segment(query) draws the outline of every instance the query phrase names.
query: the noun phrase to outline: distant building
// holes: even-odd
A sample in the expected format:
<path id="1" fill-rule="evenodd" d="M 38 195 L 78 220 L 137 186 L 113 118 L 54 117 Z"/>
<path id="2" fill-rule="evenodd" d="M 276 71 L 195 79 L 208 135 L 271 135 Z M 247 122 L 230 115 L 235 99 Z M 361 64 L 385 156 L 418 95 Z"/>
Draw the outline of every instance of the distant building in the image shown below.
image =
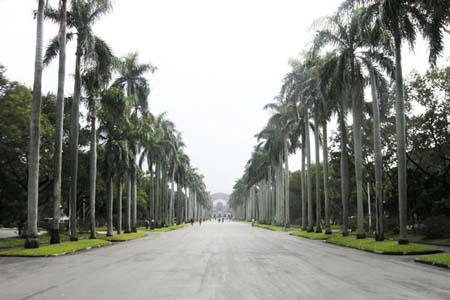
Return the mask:
<path id="1" fill-rule="evenodd" d="M 214 193 L 216 194 L 211 194 L 212 204 L 212 215 L 218 217 L 230 217 L 231 215 L 231 208 L 230 208 L 228 203 L 229 199 L 229 195 L 224 193 Z"/>

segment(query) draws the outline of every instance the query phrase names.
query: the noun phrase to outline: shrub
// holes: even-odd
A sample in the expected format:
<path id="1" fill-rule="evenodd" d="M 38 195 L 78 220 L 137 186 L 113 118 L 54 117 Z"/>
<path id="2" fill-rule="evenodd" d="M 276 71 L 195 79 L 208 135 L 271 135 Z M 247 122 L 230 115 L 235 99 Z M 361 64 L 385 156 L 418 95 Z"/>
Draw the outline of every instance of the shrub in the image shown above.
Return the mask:
<path id="1" fill-rule="evenodd" d="M 450 221 L 448 217 L 443 215 L 439 216 L 436 216 L 430 217 L 424 220 L 424 225 L 422 231 L 426 238 L 428 239 L 445 238 L 450 237 Z"/>

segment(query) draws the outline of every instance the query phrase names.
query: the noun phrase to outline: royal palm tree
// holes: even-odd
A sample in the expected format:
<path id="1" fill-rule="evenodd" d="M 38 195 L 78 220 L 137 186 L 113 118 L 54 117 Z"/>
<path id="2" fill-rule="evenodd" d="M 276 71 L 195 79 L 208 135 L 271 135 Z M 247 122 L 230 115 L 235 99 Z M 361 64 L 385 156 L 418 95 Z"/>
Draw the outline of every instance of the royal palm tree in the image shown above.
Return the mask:
<path id="1" fill-rule="evenodd" d="M 99 130 L 101 136 L 105 141 L 105 147 L 104 168 L 106 169 L 105 176 L 107 196 L 106 204 L 107 212 L 107 235 L 111 237 L 113 228 L 113 201 L 115 193 L 117 208 L 116 206 L 117 216 L 116 228 L 119 235 L 121 232 L 121 226 L 122 212 L 121 203 L 122 177 L 124 172 L 128 167 L 128 154 L 126 150 L 126 131 L 129 126 L 127 125 L 128 121 L 127 116 L 128 112 L 128 108 L 126 100 L 121 90 L 117 88 L 112 87 L 101 92 L 101 104 L 99 114 L 100 125 Z"/>
<path id="2" fill-rule="evenodd" d="M 133 107 L 132 114 L 133 123 L 137 124 L 137 119 L 142 115 L 148 114 L 148 104 L 147 99 L 150 92 L 147 80 L 144 76 L 149 72 L 153 73 L 157 68 L 149 64 L 140 64 L 138 58 L 138 53 L 131 53 L 117 61 L 117 68 L 119 76 L 115 81 L 113 85 L 118 86 L 125 89 L 127 97 L 129 97 Z M 138 161 L 139 143 L 135 140 L 130 140 L 130 149 L 133 156 L 134 163 L 131 166 L 131 170 L 129 175 L 130 179 L 131 199 L 131 230 L 136 232 L 136 177 L 136 168 Z"/>
<path id="3" fill-rule="evenodd" d="M 60 20 L 60 24 L 58 36 L 59 46 L 59 56 L 58 85 L 56 101 L 56 120 L 55 137 L 54 164 L 53 200 L 53 220 L 50 243 L 53 244 L 60 243 L 59 226 L 61 206 L 61 185 L 62 163 L 63 126 L 64 110 L 64 97 L 65 75 L 66 53 L 66 33 L 67 1 L 64 0 L 59 1 Z"/>
<path id="4" fill-rule="evenodd" d="M 338 61 L 336 72 L 339 74 L 336 76 L 346 82 L 341 85 L 348 84 L 350 92 L 353 122 L 353 135 L 355 162 L 355 174 L 357 193 L 357 238 L 365 238 L 363 204 L 363 187 L 362 164 L 362 142 L 361 131 L 363 96 L 363 80 L 360 60 L 358 58 L 358 52 L 364 45 L 360 29 L 363 25 L 361 15 L 361 13 L 355 11 L 352 15 L 343 17 L 339 15 L 332 16 L 328 20 L 328 27 L 317 32 L 314 42 L 314 51 L 317 51 L 326 45 L 332 44 L 335 48 L 336 58 Z"/>
<path id="5" fill-rule="evenodd" d="M 67 25 L 70 30 L 74 30 L 68 35 L 71 39 L 75 34 L 77 39 L 76 46 L 76 53 L 74 81 L 74 90 L 71 111 L 70 146 L 70 172 L 71 176 L 70 189 L 70 239 L 74 241 L 78 240 L 77 231 L 77 193 L 78 171 L 79 124 L 79 107 L 81 95 L 81 73 L 82 57 L 87 61 L 91 57 L 97 54 L 104 53 L 104 49 L 107 48 L 106 43 L 101 39 L 94 35 L 93 30 L 94 23 L 102 16 L 111 10 L 111 5 L 109 0 L 72 0 L 70 9 L 67 13 Z M 57 55 L 60 49 L 58 39 L 54 37 L 51 41 L 46 51 L 44 63 L 47 63 Z M 58 22 L 61 14 L 56 10 L 48 8 L 46 12 L 46 17 Z"/>
<path id="6" fill-rule="evenodd" d="M 98 101 L 101 91 L 101 89 L 105 87 L 111 75 L 111 71 L 113 56 L 109 49 L 105 49 L 107 51 L 97 58 L 93 65 L 82 77 L 82 81 L 88 96 L 88 103 L 91 132 L 90 145 L 90 161 L 89 184 L 89 196 L 90 218 L 90 238 L 95 239 L 96 237 L 95 220 L 95 206 L 96 188 L 97 166 L 97 109 Z"/>
<path id="7" fill-rule="evenodd" d="M 397 159 L 398 181 L 399 216 L 400 236 L 398 242 L 401 244 L 408 244 L 407 227 L 407 176 L 406 153 L 406 134 L 404 100 L 402 62 L 401 52 L 402 46 L 402 42 L 406 41 L 410 46 L 414 45 L 418 29 L 422 32 L 425 38 L 429 40 L 430 50 L 430 61 L 434 63 L 438 54 L 443 50 L 443 32 L 449 21 L 448 14 L 450 10 L 450 4 L 446 1 L 412 0 L 348 0 L 343 3 L 341 10 L 353 9 L 355 4 L 364 4 L 366 8 L 366 15 L 370 18 L 377 18 L 392 37 L 394 44 L 396 96 L 395 106 L 396 118 Z"/>
<path id="8" fill-rule="evenodd" d="M 36 21 L 37 26 L 36 35 L 35 60 L 34 80 L 33 89 L 33 96 L 30 121 L 30 137 L 29 150 L 28 177 L 28 196 L 27 219 L 27 237 L 25 243 L 25 248 L 39 248 L 39 243 L 37 237 L 38 202 L 39 192 L 39 180 L 40 134 L 41 91 L 42 87 L 42 73 L 43 65 L 42 61 L 43 43 L 43 30 L 44 8 L 44 0 L 39 0 Z"/>

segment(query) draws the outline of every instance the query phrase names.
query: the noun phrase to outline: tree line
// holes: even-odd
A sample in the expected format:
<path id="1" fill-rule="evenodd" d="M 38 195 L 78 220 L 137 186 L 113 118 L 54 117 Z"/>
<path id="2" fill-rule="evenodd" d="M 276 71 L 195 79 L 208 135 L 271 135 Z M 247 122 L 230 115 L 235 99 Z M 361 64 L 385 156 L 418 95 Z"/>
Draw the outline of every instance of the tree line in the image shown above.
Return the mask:
<path id="1" fill-rule="evenodd" d="M 242 176 L 236 182 L 231 198 L 231 203 L 238 217 L 244 219 L 256 219 L 261 222 L 289 226 L 292 207 L 297 207 L 301 212 L 299 220 L 302 230 L 331 233 L 331 209 L 330 196 L 340 203 L 339 215 L 343 236 L 349 235 L 350 212 L 356 210 L 356 234 L 358 238 L 365 238 L 367 230 L 364 214 L 366 193 L 372 189 L 364 183 L 374 183 L 375 239 L 383 241 L 386 216 L 398 215 L 399 244 L 408 243 L 408 224 L 421 213 L 414 204 L 428 201 L 427 197 L 440 196 L 430 201 L 441 207 L 449 206 L 448 182 L 444 174 L 448 174 L 449 156 L 443 145 L 448 145 L 448 119 L 442 116 L 425 131 L 419 121 L 429 122 L 429 114 L 434 111 L 436 119 L 439 110 L 448 108 L 449 99 L 445 82 L 449 69 L 435 69 L 436 60 L 444 48 L 444 38 L 450 22 L 450 3 L 446 1 L 406 0 L 345 0 L 333 15 L 320 19 L 311 46 L 307 48 L 301 58 L 290 60 L 291 71 L 283 78 L 281 90 L 274 102 L 265 107 L 273 112 L 264 129 L 257 136 L 258 141 Z M 431 70 L 423 77 L 418 75 L 406 85 L 403 78 L 401 51 L 406 44 L 413 48 L 419 34 L 428 42 Z M 300 190 L 301 207 L 290 204 L 293 200 L 290 190 L 289 155 L 298 149 L 301 153 Z M 332 118 L 336 120 L 337 128 L 332 137 L 332 147 L 329 147 L 328 126 Z M 428 195 L 421 191 L 422 200 L 417 200 L 417 184 L 421 185 L 431 177 L 426 188 Z M 425 108 L 426 114 L 415 113 L 411 106 L 413 102 Z M 430 155 L 426 166 L 418 155 Z M 427 84 L 438 85 L 436 90 L 427 91 Z M 434 136 L 435 140 L 424 146 L 412 143 L 428 142 Z M 351 128 L 346 124 L 351 115 Z M 366 97 L 366 86 L 371 97 Z M 389 203 L 389 212 L 383 211 Z M 417 97 L 413 92 L 424 93 Z M 432 165 L 441 164 L 442 169 Z M 421 137 L 416 133 L 422 129 Z M 313 142 L 315 153 L 311 152 Z M 450 216 L 447 209 L 443 213 Z M 319 156 L 322 149 L 322 162 Z"/>
<path id="2" fill-rule="evenodd" d="M 110 0 L 59 0 L 56 9 L 45 0 L 38 0 L 38 7 L 35 13 L 36 25 L 36 40 L 34 74 L 34 83 L 32 91 L 16 82 L 6 79 L 4 66 L 0 68 L 2 106 L 8 109 L 1 114 L 9 120 L 2 132 L 2 146 L 6 152 L 1 164 L 7 167 L 3 172 L 3 181 L 0 189 L 2 210 L 10 214 L 1 214 L 2 222 L 26 223 L 25 248 L 38 248 L 38 222 L 45 214 L 51 216 L 51 243 L 60 243 L 61 208 L 65 209 L 70 216 L 69 227 L 70 241 L 77 241 L 80 215 L 85 216 L 84 208 L 88 207 L 90 238 L 96 238 L 97 216 L 101 216 L 106 224 L 108 237 L 113 235 L 114 226 L 118 234 L 136 231 L 138 226 L 138 218 L 152 220 L 155 226 L 172 225 L 205 215 L 210 205 L 210 197 L 201 174 L 191 165 L 181 134 L 165 114 L 153 115 L 149 109 L 150 84 L 146 77 L 158 69 L 150 63 L 140 63 L 138 53 L 132 53 L 120 58 L 116 57 L 107 42 L 95 34 L 93 25 L 113 9 Z M 58 84 L 56 96 L 52 94 L 42 96 L 42 79 L 43 69 L 58 57 Z M 66 46 L 70 42 L 76 43 L 73 95 L 65 97 L 66 61 Z M 43 36 L 45 21 L 53 22 L 59 25 L 59 32 L 44 49 Z M 84 117 L 80 108 L 83 103 L 87 112 Z M 70 110 L 66 111 L 65 105 L 70 105 Z M 23 125 L 29 119 L 29 127 Z M 17 138 L 26 139 L 27 143 Z"/>

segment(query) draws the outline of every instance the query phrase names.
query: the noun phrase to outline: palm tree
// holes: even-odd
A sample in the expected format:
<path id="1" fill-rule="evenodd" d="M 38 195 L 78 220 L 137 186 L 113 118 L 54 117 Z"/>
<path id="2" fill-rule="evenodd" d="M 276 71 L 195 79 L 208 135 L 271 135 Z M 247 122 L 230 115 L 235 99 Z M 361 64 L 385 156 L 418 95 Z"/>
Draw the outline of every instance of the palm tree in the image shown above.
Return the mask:
<path id="1" fill-rule="evenodd" d="M 307 232 L 314 232 L 313 221 L 313 212 L 312 191 L 312 187 L 311 156 L 310 144 L 309 121 L 309 109 L 307 105 L 304 109 L 305 135 L 306 160 L 307 168 L 306 184 L 307 190 L 307 200 L 308 208 L 307 206 L 308 216 L 308 221 Z"/>
<path id="2" fill-rule="evenodd" d="M 354 3 L 363 3 L 367 8 L 366 13 L 369 18 L 377 18 L 391 35 L 394 43 L 396 97 L 395 105 L 396 117 L 397 161 L 398 178 L 399 220 L 400 231 L 399 244 L 408 244 L 407 227 L 407 176 L 406 153 L 406 136 L 403 83 L 402 60 L 401 55 L 402 41 L 404 40 L 412 46 L 414 45 L 418 29 L 421 30 L 425 37 L 429 40 L 430 48 L 430 61 L 434 63 L 438 54 L 443 50 L 443 41 L 442 34 L 448 22 L 448 13 L 450 10 L 450 4 L 446 1 L 401 0 L 347 0 L 343 4 L 341 9 L 353 9 Z"/>
<path id="3" fill-rule="evenodd" d="M 117 62 L 117 69 L 119 73 L 119 77 L 115 81 L 113 85 L 126 89 L 126 94 L 131 100 L 134 110 L 132 118 L 136 120 L 132 123 L 137 123 L 136 119 L 139 118 L 139 113 L 142 115 L 148 114 L 148 104 L 147 99 L 150 91 L 147 80 L 144 75 L 149 72 L 153 73 L 157 68 L 149 64 L 140 64 L 138 60 L 138 53 L 130 53 Z M 130 195 L 131 201 L 131 230 L 135 232 L 136 230 L 136 179 L 136 169 L 135 167 L 138 163 L 138 150 L 139 146 L 137 141 L 129 141 L 133 144 L 130 148 L 134 158 L 133 157 L 134 162 L 129 175 L 130 179 L 130 187 L 131 191 Z M 126 219 L 128 220 L 128 215 Z"/>
<path id="4" fill-rule="evenodd" d="M 30 121 L 30 145 L 28 171 L 28 197 L 27 220 L 27 238 L 25 242 L 25 248 L 39 248 L 39 243 L 37 237 L 38 202 L 39 192 L 39 174 L 40 128 L 41 96 L 43 62 L 42 64 L 43 39 L 44 0 L 39 0 L 38 5 L 38 9 L 36 17 L 37 21 L 35 56 L 35 67 L 34 74 L 33 97 Z"/>
<path id="5" fill-rule="evenodd" d="M 309 120 L 304 119 L 306 115 L 305 112 L 307 106 L 305 98 L 305 82 L 308 82 L 308 78 L 305 70 L 305 64 L 298 60 L 293 59 L 289 62 L 292 69 L 284 78 L 280 94 L 290 103 L 292 113 L 295 124 L 291 130 L 291 147 L 294 152 L 296 148 L 301 147 L 301 154 L 302 158 L 301 169 L 302 217 L 302 224 L 301 228 L 306 231 L 308 227 L 307 206 L 307 184 L 305 163 L 307 154 L 306 145 L 306 127 L 309 131 Z"/>
<path id="6" fill-rule="evenodd" d="M 78 171 L 79 108 L 81 93 L 81 70 L 82 58 L 89 58 L 96 53 L 101 53 L 106 46 L 105 42 L 93 34 L 93 25 L 99 18 L 110 10 L 111 5 L 109 0 L 72 0 L 71 7 L 67 15 L 67 26 L 76 32 L 69 34 L 70 39 L 75 33 L 77 38 L 73 98 L 71 110 L 70 147 L 70 167 L 71 171 L 70 194 L 70 239 L 74 241 L 78 240 L 77 233 L 77 193 Z M 49 45 L 46 51 L 44 62 L 47 63 L 55 57 L 59 50 L 58 38 L 54 38 Z M 61 15 L 56 11 L 49 8 L 46 12 L 46 17 L 58 22 Z"/>
<path id="7" fill-rule="evenodd" d="M 66 19 L 67 15 L 66 8 L 66 4 L 67 0 L 61 0 L 59 4 L 60 6 L 59 10 L 61 15 L 60 18 L 60 26 L 58 36 L 60 49 L 59 54 L 58 88 L 57 90 L 56 107 L 56 124 L 54 160 L 53 206 L 53 220 L 50 243 L 53 244 L 60 243 L 59 228 L 61 200 L 61 185 L 62 163 L 63 126 L 64 108 L 64 96 L 65 74 L 66 52 Z"/>
<path id="8" fill-rule="evenodd" d="M 121 90 L 113 87 L 101 92 L 101 108 L 99 114 L 100 126 L 99 130 L 101 134 L 102 138 L 106 140 L 105 147 L 105 158 L 104 163 L 106 171 L 105 177 L 107 194 L 107 235 L 111 237 L 113 226 L 113 199 L 115 195 L 117 206 L 117 217 L 116 228 L 118 233 L 121 233 L 121 180 L 124 170 L 127 170 L 128 166 L 125 137 L 127 132 L 126 131 L 129 126 L 127 124 L 128 120 L 127 117 L 128 113 L 126 100 Z M 113 186 L 113 179 L 115 182 Z"/>
<path id="9" fill-rule="evenodd" d="M 315 56 L 308 56 L 305 62 L 306 72 L 308 80 L 303 85 L 304 104 L 310 107 L 313 111 L 315 152 L 315 162 L 316 170 L 315 174 L 316 210 L 316 233 L 322 233 L 321 222 L 321 202 L 320 179 L 320 122 L 323 122 L 320 118 L 323 113 L 322 105 L 324 101 L 319 91 L 318 83 L 319 84 L 317 71 L 320 61 Z"/>
<path id="10" fill-rule="evenodd" d="M 93 66 L 83 75 L 82 80 L 88 95 L 89 116 L 91 123 L 90 158 L 89 188 L 90 226 L 90 239 L 96 239 L 95 218 L 95 204 L 96 188 L 97 166 L 97 130 L 96 126 L 97 118 L 97 103 L 102 87 L 105 86 L 111 75 L 111 71 L 113 56 L 109 49 L 104 49 L 107 51 L 97 58 Z"/>
<path id="11" fill-rule="evenodd" d="M 334 57 L 326 56 L 325 57 L 319 58 L 317 62 L 317 72 L 315 75 L 318 81 L 319 95 L 319 100 L 317 104 L 319 107 L 319 117 L 322 128 L 323 171 L 324 200 L 325 208 L 325 234 L 331 234 L 330 214 L 330 210 L 328 186 L 329 177 L 328 172 L 328 131 L 327 126 L 331 115 L 337 111 L 338 107 L 337 101 L 338 97 L 338 93 L 334 86 L 334 82 L 328 77 L 327 62 Z"/>
<path id="12" fill-rule="evenodd" d="M 361 15 L 362 14 L 355 12 L 346 19 L 338 15 L 328 18 L 330 28 L 326 28 L 318 31 L 314 43 L 315 52 L 325 45 L 330 44 L 335 46 L 336 58 L 339 62 L 337 71 L 338 77 L 348 81 L 352 101 L 351 102 L 353 122 L 353 134 L 355 162 L 355 173 L 357 192 L 357 238 L 365 238 L 364 222 L 363 203 L 362 149 L 361 134 L 362 108 L 363 100 L 362 86 L 363 81 L 360 61 L 357 53 L 360 48 L 364 46 L 364 41 L 362 37 L 360 29 L 363 25 Z"/>

